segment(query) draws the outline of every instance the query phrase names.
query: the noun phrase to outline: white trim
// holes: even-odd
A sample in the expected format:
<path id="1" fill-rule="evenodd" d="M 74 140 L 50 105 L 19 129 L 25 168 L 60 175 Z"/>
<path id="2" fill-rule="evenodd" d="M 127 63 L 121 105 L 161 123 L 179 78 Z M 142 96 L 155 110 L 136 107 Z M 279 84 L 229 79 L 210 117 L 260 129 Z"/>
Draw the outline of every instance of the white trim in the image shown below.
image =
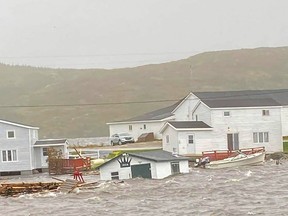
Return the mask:
<path id="1" fill-rule="evenodd" d="M 272 109 L 278 109 L 283 107 L 280 106 L 261 106 L 257 107 L 228 107 L 218 108 L 214 108 L 208 107 L 212 110 L 226 110 L 230 109 L 228 110 L 235 109 L 233 110 L 248 109 L 265 109 L 263 108 L 269 109 L 267 108 Z"/>
<path id="2" fill-rule="evenodd" d="M 161 133 L 163 133 L 166 129 L 169 126 L 175 130 L 178 131 L 209 131 L 214 129 L 212 127 L 208 128 L 176 128 L 168 122 L 166 122 L 159 131 Z"/>
<path id="3" fill-rule="evenodd" d="M 106 123 L 107 125 L 111 125 L 124 124 L 128 124 L 143 123 L 150 123 L 161 122 L 169 120 L 171 120 L 175 119 L 175 116 L 172 114 L 170 117 L 164 118 L 160 120 L 147 120 L 135 121 L 119 122 L 114 122 Z"/>
<path id="4" fill-rule="evenodd" d="M 39 127 L 36 127 L 24 125 L 20 124 L 7 121 L 1 120 L 0 119 L 0 123 L 8 124 L 11 125 L 25 128 L 34 129 L 39 129 Z"/>
<path id="5" fill-rule="evenodd" d="M 19 162 L 18 155 L 18 149 L 16 148 L 17 149 L 2 149 L 0 150 L 1 158 L 1 162 L 4 163 L 12 163 Z M 15 150 L 16 152 L 16 158 L 17 160 L 8 161 L 8 151 L 11 151 L 11 156 L 13 160 L 13 151 Z M 3 158 L 3 151 L 7 152 L 6 153 L 6 157 L 7 161 L 4 161 Z"/>
<path id="6" fill-rule="evenodd" d="M 174 130 L 179 131 L 209 131 L 214 129 L 212 128 L 185 128 L 177 129 L 177 128 Z"/>
<path id="7" fill-rule="evenodd" d="M 6 130 L 6 138 L 10 140 L 15 139 L 16 139 L 16 134 L 15 130 Z M 13 132 L 14 137 L 13 135 L 13 137 L 9 137 L 8 134 L 9 132 Z"/>
<path id="8" fill-rule="evenodd" d="M 37 147 L 43 147 L 56 146 L 64 146 L 68 144 L 66 143 L 63 143 L 59 144 L 38 144 L 33 146 L 34 148 Z"/>
<path id="9" fill-rule="evenodd" d="M 199 99 L 198 97 L 191 92 L 183 99 L 182 100 L 178 105 L 175 109 L 174 107 L 174 111 L 173 109 L 171 113 L 173 113 L 180 107 L 181 107 L 184 102 L 192 95 L 193 95 Z"/>

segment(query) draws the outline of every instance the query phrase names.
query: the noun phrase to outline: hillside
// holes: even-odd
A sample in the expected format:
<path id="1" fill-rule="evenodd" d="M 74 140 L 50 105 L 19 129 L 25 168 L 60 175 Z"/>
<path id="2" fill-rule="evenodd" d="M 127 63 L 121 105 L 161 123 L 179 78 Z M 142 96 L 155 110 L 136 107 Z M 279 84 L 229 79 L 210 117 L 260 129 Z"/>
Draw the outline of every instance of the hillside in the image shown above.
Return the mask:
<path id="1" fill-rule="evenodd" d="M 228 51 L 209 52 L 196 55 L 186 59 L 167 63 L 130 68 L 108 70 L 100 69 L 57 69 L 39 68 L 24 66 L 11 66 L 0 63 L 0 94 L 1 106 L 0 119 L 4 119 L 40 127 L 40 138 L 62 138 L 108 136 L 107 122 L 130 118 L 171 104 L 183 97 L 191 91 L 232 90 L 255 89 L 271 89 L 288 88 L 288 47 L 263 48 Z M 170 100 L 165 102 L 137 103 L 125 103 L 127 102 L 156 101 L 159 100 Z M 45 106 L 52 105 L 69 105 L 71 106 Z"/>

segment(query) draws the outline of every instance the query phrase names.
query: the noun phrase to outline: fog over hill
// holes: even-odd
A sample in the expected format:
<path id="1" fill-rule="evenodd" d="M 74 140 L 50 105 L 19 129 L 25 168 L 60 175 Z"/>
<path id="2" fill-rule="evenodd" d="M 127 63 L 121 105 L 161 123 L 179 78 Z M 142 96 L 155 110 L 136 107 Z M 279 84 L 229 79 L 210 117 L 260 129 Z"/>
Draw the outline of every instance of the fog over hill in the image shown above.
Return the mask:
<path id="1" fill-rule="evenodd" d="M 63 138 L 108 136 L 108 127 L 105 123 L 126 119 L 170 105 L 185 96 L 191 91 L 211 91 L 257 89 L 275 89 L 288 88 L 288 47 L 279 47 L 277 48 L 263 48 L 226 51 L 208 52 L 196 55 L 186 59 L 161 64 L 149 65 L 139 67 L 107 70 L 101 69 L 58 69 L 40 68 L 25 66 L 13 66 L 0 64 L 0 94 L 1 106 L 0 119 L 7 120 L 40 127 L 40 138 Z"/>

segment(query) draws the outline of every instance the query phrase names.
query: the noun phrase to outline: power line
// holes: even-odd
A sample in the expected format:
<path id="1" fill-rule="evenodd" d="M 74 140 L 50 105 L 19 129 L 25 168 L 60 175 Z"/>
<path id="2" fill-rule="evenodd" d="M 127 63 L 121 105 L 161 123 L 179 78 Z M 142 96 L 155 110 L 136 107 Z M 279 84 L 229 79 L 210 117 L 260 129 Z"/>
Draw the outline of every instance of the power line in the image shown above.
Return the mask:
<path id="1" fill-rule="evenodd" d="M 56 107 L 74 107 L 95 106 L 100 106 L 119 105 L 140 104 L 156 103 L 171 102 L 175 102 L 175 101 L 179 102 L 183 100 L 183 98 L 179 99 L 174 99 L 156 100 L 136 101 L 118 102 L 114 102 L 94 103 L 90 103 L 84 104 L 80 103 L 70 104 L 52 104 L 32 105 L 0 105 L 0 108 L 35 108 Z M 226 99 L 238 97 L 249 96 L 269 95 L 273 94 L 282 93 L 287 93 L 288 89 L 280 90 L 271 90 L 274 92 L 262 92 L 249 94 L 247 93 L 245 94 L 231 95 L 207 97 L 201 97 L 200 100 L 218 99 Z M 197 92 L 200 93 L 222 93 L 220 92 Z M 191 100 L 198 100 L 200 99 L 196 98 L 194 99 L 188 99 Z M 235 93 L 238 91 L 231 91 Z M 197 97 L 197 93 L 195 93 L 196 95 Z"/>

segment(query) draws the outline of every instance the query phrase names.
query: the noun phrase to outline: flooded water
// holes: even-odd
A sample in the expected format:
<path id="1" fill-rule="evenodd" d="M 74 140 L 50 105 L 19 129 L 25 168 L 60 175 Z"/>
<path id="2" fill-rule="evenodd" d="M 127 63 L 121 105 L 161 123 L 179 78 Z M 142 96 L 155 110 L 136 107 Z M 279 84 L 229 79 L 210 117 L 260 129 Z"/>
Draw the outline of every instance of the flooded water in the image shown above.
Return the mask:
<path id="1" fill-rule="evenodd" d="M 165 216 L 204 215 L 288 215 L 288 162 L 286 161 L 279 165 L 269 161 L 262 166 L 251 166 L 218 170 L 198 169 L 192 169 L 191 173 L 172 177 L 162 180 L 133 179 L 127 180 L 122 183 L 108 182 L 102 182 L 96 187 L 82 189 L 77 193 L 66 194 L 54 193 L 22 195 L 16 198 L 8 197 L 0 197 L 0 215 L 62 215 L 86 215 L 141 216 L 154 215 L 152 216 L 165 215 Z M 94 180 L 94 176 L 90 177 L 89 181 Z M 95 180 L 100 177 L 96 176 Z"/>

